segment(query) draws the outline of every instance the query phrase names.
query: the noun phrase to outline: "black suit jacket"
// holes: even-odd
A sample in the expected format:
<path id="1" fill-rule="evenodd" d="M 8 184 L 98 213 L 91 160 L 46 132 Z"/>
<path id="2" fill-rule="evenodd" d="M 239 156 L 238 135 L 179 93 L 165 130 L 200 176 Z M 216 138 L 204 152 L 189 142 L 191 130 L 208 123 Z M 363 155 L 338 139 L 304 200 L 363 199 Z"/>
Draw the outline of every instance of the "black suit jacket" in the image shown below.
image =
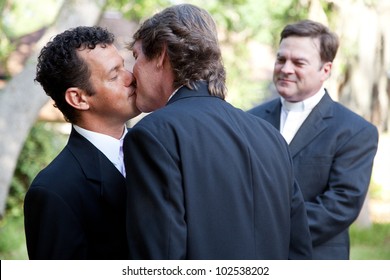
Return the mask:
<path id="1" fill-rule="evenodd" d="M 128 259 L 128 253 L 125 230 L 125 198 L 126 194 L 125 179 L 112 163 L 97 148 L 72 128 L 68 144 L 52 162 L 36 176 L 26 195 L 24 204 L 25 228 L 28 253 L 30 259 Z"/>
<path id="2" fill-rule="evenodd" d="M 197 83 L 198 90 L 193 90 L 183 87 L 175 94 L 166 106 L 148 115 L 135 125 L 126 137 L 124 143 L 125 163 L 128 174 L 127 180 L 128 194 L 127 229 L 131 257 L 137 259 L 298 259 L 311 258 L 311 245 L 306 216 L 302 195 L 294 182 L 292 162 L 285 142 L 277 130 L 267 123 L 232 106 L 219 98 L 210 96 L 205 83 Z"/>
<path id="3" fill-rule="evenodd" d="M 373 162 L 377 150 L 378 134 L 376 127 L 345 107 L 331 99 L 327 92 L 319 103 L 312 111 L 300 128 L 289 145 L 294 164 L 295 174 L 303 194 L 308 215 L 313 245 L 313 259 L 349 259 L 349 241 L 348 228 L 357 217 L 363 204 L 369 185 Z M 250 110 L 249 112 L 266 120 L 279 130 L 280 123 L 281 101 L 277 98 Z"/>

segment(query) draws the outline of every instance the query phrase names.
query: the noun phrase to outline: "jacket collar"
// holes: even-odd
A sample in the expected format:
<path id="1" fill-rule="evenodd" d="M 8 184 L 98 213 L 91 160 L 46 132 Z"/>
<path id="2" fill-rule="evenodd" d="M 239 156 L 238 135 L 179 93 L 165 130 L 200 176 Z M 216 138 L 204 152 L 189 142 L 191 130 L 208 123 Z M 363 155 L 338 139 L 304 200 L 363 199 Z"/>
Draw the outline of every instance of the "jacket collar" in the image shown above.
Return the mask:
<path id="1" fill-rule="evenodd" d="M 81 168 L 88 179 L 98 181 L 105 181 L 104 177 L 108 174 L 115 174 L 124 180 L 123 176 L 120 173 L 107 157 L 90 142 L 76 131 L 73 127 L 72 129 L 67 146 L 67 147 L 79 163 Z"/>
<path id="2" fill-rule="evenodd" d="M 280 98 L 273 99 L 275 100 L 270 101 L 269 105 L 265 110 L 266 114 L 264 115 L 264 119 L 270 123 L 278 130 L 280 129 L 280 121 L 281 105 Z"/>
<path id="3" fill-rule="evenodd" d="M 302 125 L 293 139 L 289 146 L 290 148 L 292 158 L 301 150 L 306 146 L 324 130 L 328 127 L 327 119 L 332 118 L 333 116 L 333 110 L 332 105 L 334 102 L 329 95 L 327 91 L 318 104 L 314 107 L 312 111 Z"/>
<path id="4" fill-rule="evenodd" d="M 210 95 L 207 82 L 203 81 L 198 81 L 193 85 L 195 86 L 193 90 L 192 90 L 186 86 L 182 86 L 171 98 L 166 105 L 176 102 L 176 101 L 184 98 L 195 97 L 215 97 Z"/>

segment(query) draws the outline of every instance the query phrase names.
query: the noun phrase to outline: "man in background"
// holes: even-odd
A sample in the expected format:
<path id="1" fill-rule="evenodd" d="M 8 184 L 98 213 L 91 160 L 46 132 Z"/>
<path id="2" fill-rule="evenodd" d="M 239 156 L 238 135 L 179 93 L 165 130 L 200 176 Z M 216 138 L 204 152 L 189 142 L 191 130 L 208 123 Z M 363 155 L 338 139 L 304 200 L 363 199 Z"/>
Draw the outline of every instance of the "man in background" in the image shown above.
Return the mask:
<path id="1" fill-rule="evenodd" d="M 324 86 L 325 82 L 331 74 L 332 63 L 336 55 L 339 44 L 338 37 L 322 24 L 309 20 L 305 20 L 285 26 L 281 34 L 281 39 L 274 67 L 273 81 L 280 97 L 251 109 L 249 112 L 266 120 L 280 131 L 289 145 L 294 164 L 294 172 L 304 196 L 313 246 L 313 259 L 349 259 L 350 244 L 348 230 L 357 217 L 362 207 L 369 186 L 373 162 L 377 150 L 378 134 L 376 127 L 340 104 L 332 100 Z"/>

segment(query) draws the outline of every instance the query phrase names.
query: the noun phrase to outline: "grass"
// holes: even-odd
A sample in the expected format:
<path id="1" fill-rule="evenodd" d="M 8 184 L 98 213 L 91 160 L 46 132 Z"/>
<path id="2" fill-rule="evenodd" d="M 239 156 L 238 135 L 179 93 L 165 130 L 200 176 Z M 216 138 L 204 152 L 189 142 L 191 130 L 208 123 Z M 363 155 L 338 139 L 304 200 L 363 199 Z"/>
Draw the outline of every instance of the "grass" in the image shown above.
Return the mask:
<path id="1" fill-rule="evenodd" d="M 25 243 L 24 227 L 23 220 L 22 216 L 17 217 L 12 216 L 6 217 L 0 220 L 0 260 L 23 260 L 28 259 L 26 246 Z"/>
<path id="2" fill-rule="evenodd" d="M 390 223 L 384 224 L 375 223 L 369 228 L 358 228 L 355 224 L 350 228 L 351 248 L 351 253 L 350 258 L 354 260 L 390 260 Z"/>
<path id="3" fill-rule="evenodd" d="M 369 228 L 360 228 L 353 224 L 350 230 L 351 244 L 351 260 L 390 260 L 390 224 L 383 224 L 375 223 Z M 0 221 L 0 259 L 5 260 L 24 260 L 28 259 L 25 243 L 25 239 L 23 221 L 23 217 L 18 217 L 10 216 Z"/>

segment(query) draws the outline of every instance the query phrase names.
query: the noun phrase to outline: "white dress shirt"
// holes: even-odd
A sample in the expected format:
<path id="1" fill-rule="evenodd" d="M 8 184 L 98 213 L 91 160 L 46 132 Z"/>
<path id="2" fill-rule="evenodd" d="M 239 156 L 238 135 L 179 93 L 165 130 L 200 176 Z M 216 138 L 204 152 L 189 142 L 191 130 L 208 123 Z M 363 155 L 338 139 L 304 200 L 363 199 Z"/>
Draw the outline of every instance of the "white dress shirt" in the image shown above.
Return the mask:
<path id="1" fill-rule="evenodd" d="M 325 89 L 322 87 L 316 94 L 302 101 L 298 102 L 289 102 L 281 97 L 282 108 L 281 112 L 280 121 L 280 131 L 283 136 L 289 145 L 300 127 L 306 119 L 311 112 L 314 107 L 318 104 L 325 93 Z"/>
<path id="2" fill-rule="evenodd" d="M 124 127 L 124 132 L 122 136 L 119 140 L 111 136 L 91 131 L 82 128 L 74 124 L 73 126 L 75 130 L 89 141 L 107 157 L 115 166 L 121 173 L 126 178 L 126 174 L 124 166 L 123 155 L 123 139 L 127 133 L 127 129 L 128 128 Z"/>

